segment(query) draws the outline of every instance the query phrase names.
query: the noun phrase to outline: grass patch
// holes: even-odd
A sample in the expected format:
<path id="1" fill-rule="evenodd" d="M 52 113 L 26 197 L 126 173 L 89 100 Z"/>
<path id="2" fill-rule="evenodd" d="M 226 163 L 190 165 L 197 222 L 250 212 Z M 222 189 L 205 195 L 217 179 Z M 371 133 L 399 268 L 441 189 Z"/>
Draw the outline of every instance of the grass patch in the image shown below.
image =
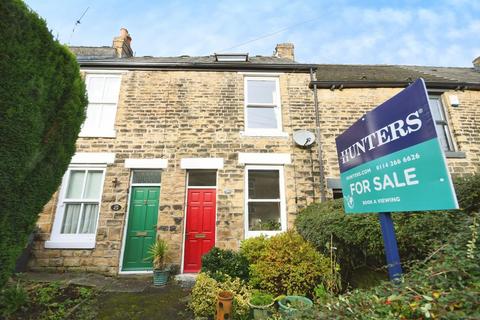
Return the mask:
<path id="1" fill-rule="evenodd" d="M 5 288 L 0 291 L 0 317 L 7 319 L 41 319 L 52 320 L 69 318 L 82 319 L 95 319 L 93 312 L 85 310 L 92 310 L 94 301 L 95 291 L 91 288 L 58 282 L 44 283 L 32 282 L 18 279 L 7 284 Z"/>
<path id="2" fill-rule="evenodd" d="M 191 292 L 173 284 L 158 288 L 148 288 L 143 292 L 103 292 L 90 287 L 69 284 L 64 281 L 48 282 L 35 282 L 18 278 L 10 281 L 0 292 L 0 319 L 13 320 L 27 319 L 44 320 L 76 319 L 80 320 L 123 319 L 133 320 L 138 319 L 162 319 L 167 320 L 172 319 L 192 319 L 193 315 L 187 309 L 188 296 Z"/>

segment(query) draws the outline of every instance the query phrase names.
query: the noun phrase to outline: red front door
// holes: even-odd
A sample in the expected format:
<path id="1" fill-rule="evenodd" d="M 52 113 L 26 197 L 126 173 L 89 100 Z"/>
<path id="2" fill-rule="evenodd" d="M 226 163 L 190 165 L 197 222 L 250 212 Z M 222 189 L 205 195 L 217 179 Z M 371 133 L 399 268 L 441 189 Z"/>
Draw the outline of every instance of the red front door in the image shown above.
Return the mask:
<path id="1" fill-rule="evenodd" d="M 216 200 L 216 189 L 188 189 L 187 205 L 186 230 L 184 265 L 184 273 L 198 272 L 201 268 L 201 259 L 202 255 L 208 252 L 215 244 L 215 222 Z"/>

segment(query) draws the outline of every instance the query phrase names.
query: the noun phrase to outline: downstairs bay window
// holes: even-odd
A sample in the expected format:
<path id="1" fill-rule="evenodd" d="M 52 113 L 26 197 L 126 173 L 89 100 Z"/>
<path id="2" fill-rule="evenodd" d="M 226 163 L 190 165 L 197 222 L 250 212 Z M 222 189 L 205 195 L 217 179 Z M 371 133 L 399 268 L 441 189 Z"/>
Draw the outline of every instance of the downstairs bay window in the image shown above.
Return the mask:
<path id="1" fill-rule="evenodd" d="M 262 235 L 272 235 L 287 230 L 286 220 L 285 195 L 283 173 L 283 166 L 246 166 L 245 218 L 246 237 Z"/>

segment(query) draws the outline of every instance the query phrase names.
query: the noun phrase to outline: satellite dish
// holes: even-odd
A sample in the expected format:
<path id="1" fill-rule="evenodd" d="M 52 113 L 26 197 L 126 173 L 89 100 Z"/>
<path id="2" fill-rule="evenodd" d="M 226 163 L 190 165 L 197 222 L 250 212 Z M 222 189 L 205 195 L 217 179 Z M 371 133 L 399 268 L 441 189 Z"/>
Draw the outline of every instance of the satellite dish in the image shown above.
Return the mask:
<path id="1" fill-rule="evenodd" d="M 293 138 L 296 144 L 297 144 L 304 147 L 312 145 L 315 141 L 315 137 L 314 133 L 311 132 L 306 130 L 298 130 L 293 133 Z"/>

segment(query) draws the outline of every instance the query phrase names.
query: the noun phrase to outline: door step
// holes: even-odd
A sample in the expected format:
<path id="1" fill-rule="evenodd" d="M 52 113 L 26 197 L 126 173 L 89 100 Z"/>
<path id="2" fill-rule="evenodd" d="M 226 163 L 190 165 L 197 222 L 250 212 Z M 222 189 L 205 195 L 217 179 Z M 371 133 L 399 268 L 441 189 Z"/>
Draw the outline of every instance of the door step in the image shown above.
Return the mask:
<path id="1" fill-rule="evenodd" d="M 194 285 L 198 274 L 194 273 L 185 273 L 183 274 L 179 274 L 175 276 L 175 281 L 183 288 L 192 288 Z"/>

